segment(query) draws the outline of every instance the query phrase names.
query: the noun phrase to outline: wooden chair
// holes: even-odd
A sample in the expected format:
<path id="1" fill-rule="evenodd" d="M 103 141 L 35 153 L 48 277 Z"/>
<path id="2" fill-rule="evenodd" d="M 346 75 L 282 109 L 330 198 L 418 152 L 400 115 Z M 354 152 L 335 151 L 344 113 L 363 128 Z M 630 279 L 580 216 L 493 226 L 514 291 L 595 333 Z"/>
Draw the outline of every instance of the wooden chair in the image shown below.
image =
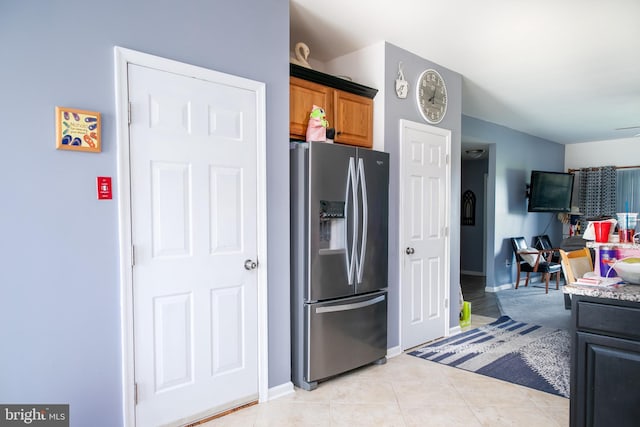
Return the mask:
<path id="1" fill-rule="evenodd" d="M 585 247 L 581 249 L 568 252 L 561 249 L 559 251 L 561 259 L 561 263 L 565 279 L 566 284 L 575 283 L 577 278 L 583 277 L 585 273 L 594 271 L 593 262 L 590 249 Z M 571 300 L 569 294 L 565 294 L 565 309 L 571 309 Z"/>
<path id="2" fill-rule="evenodd" d="M 553 246 L 550 239 L 548 235 L 544 235 L 534 236 L 534 245 L 536 249 L 543 250 L 552 250 L 553 252 L 552 256 L 551 261 L 556 263 L 560 263 L 560 259 L 559 248 Z"/>
<path id="3" fill-rule="evenodd" d="M 517 278 L 514 289 L 518 288 L 521 276 L 521 272 L 526 272 L 525 288 L 528 285 L 531 273 L 541 273 L 545 282 L 545 293 L 548 293 L 550 274 L 556 274 L 556 290 L 559 289 L 560 274 L 562 269 L 560 264 L 550 261 L 554 250 L 538 250 L 528 246 L 524 237 L 516 237 L 510 239 L 515 256 L 517 267 Z"/>
<path id="4" fill-rule="evenodd" d="M 585 248 L 578 250 L 567 252 L 561 249 L 560 251 L 561 263 L 567 283 L 569 284 L 575 282 L 577 278 L 583 277 L 585 273 L 594 271 L 593 261 L 592 261 L 590 249 L 585 247 Z"/>

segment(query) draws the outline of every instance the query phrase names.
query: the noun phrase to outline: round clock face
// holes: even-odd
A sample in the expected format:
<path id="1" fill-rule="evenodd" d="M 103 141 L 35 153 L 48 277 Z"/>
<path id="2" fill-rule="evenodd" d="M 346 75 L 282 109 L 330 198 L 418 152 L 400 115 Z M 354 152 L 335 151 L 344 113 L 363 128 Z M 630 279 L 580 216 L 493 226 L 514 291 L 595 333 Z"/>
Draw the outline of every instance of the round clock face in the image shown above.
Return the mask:
<path id="1" fill-rule="evenodd" d="M 427 122 L 435 124 L 440 122 L 445 117 L 447 106 L 447 94 L 445 82 L 439 73 L 436 70 L 428 69 L 421 73 L 417 83 L 417 98 L 418 108 L 422 116 Z"/>

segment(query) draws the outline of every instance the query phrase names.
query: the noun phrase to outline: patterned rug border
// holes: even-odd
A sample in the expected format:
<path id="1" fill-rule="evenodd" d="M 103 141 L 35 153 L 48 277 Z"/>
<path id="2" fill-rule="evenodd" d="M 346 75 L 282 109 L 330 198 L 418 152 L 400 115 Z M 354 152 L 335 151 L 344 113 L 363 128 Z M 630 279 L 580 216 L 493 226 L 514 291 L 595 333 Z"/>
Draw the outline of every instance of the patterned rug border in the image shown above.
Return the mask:
<path id="1" fill-rule="evenodd" d="M 570 337 L 568 331 L 517 321 L 505 315 L 493 322 L 438 341 L 428 343 L 406 354 L 524 386 L 563 397 L 569 397 L 570 353 Z"/>

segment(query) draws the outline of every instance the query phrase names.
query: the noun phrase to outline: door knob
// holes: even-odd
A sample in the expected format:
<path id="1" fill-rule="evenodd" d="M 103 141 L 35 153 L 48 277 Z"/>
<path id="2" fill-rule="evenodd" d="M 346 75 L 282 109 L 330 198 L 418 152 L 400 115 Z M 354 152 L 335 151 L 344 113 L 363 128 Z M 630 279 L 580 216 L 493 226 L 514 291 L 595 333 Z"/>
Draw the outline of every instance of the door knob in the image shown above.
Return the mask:
<path id="1" fill-rule="evenodd" d="M 257 268 L 257 262 L 254 261 L 250 259 L 247 259 L 244 264 L 244 268 L 247 270 L 252 270 Z"/>
<path id="2" fill-rule="evenodd" d="M 408 254 L 409 255 L 414 254 L 415 251 L 414 248 L 411 247 L 407 247 L 406 250 L 406 254 Z"/>

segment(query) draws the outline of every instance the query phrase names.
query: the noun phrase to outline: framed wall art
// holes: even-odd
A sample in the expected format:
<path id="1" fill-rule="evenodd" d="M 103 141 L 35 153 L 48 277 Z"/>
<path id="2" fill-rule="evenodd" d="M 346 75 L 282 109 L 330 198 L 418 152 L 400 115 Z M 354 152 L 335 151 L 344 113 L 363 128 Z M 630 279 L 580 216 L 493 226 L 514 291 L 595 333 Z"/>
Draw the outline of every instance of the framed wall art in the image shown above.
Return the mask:
<path id="1" fill-rule="evenodd" d="M 461 214 L 462 212 L 461 224 L 466 225 L 475 226 L 476 197 L 472 190 L 468 190 L 463 193 L 462 198 L 462 207 Z"/>
<path id="2" fill-rule="evenodd" d="M 56 149 L 92 152 L 101 152 L 101 116 L 99 112 L 95 112 L 71 108 L 56 106 Z"/>

